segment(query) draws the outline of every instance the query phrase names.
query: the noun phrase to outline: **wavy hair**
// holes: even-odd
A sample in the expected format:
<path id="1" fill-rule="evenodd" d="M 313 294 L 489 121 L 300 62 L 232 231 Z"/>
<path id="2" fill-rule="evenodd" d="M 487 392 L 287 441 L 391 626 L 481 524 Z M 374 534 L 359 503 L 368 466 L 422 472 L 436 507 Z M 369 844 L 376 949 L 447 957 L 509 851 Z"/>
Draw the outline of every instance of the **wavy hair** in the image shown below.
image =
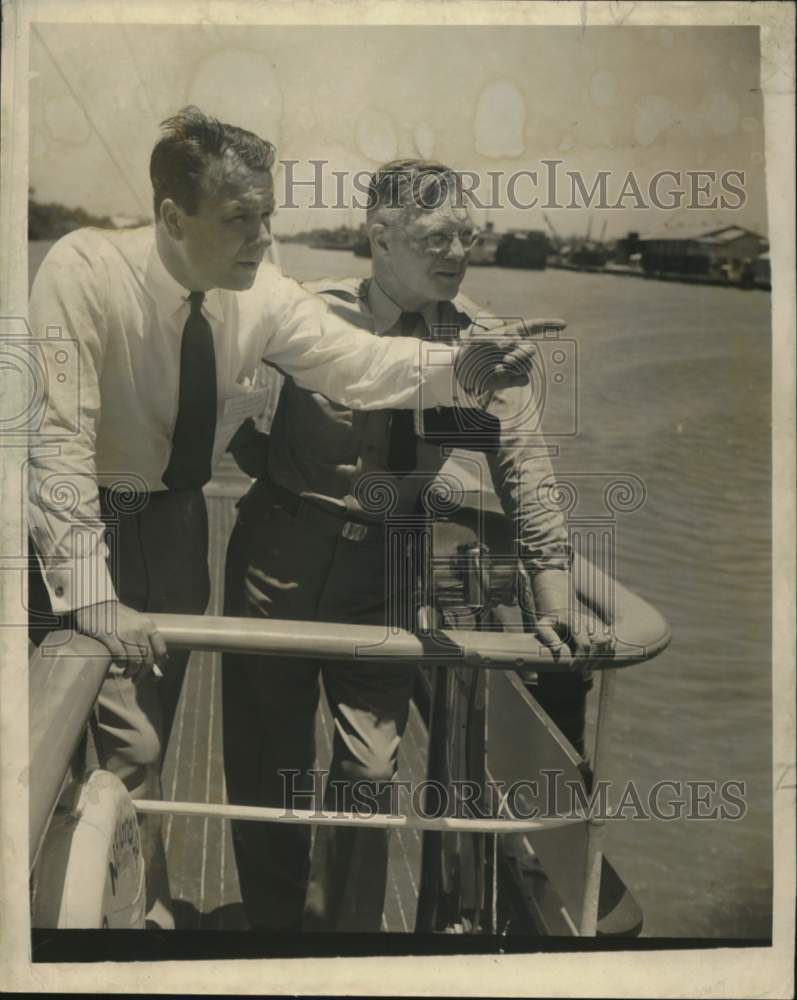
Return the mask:
<path id="1" fill-rule="evenodd" d="M 461 195 L 461 181 L 453 168 L 437 161 L 418 159 L 400 159 L 384 164 L 371 177 L 368 188 L 367 221 L 369 225 L 378 221 L 385 221 L 388 214 L 399 212 L 406 218 L 411 218 L 424 211 L 433 211 L 449 201 L 453 194 Z"/>
<path id="2" fill-rule="evenodd" d="M 248 168 L 255 171 L 270 171 L 274 163 L 275 149 L 271 143 L 242 128 L 224 123 L 204 113 L 197 106 L 187 106 L 161 123 L 162 135 L 153 148 L 150 161 L 150 176 L 152 184 L 155 216 L 158 217 L 162 200 L 170 198 L 189 215 L 197 211 L 208 172 L 229 152 Z"/>

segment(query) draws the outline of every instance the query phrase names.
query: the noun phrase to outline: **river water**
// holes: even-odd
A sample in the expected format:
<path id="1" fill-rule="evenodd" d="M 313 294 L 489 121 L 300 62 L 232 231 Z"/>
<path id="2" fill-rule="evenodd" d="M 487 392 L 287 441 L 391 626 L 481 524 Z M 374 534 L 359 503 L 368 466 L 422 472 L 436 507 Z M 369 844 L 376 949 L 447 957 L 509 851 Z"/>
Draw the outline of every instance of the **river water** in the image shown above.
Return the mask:
<path id="1" fill-rule="evenodd" d="M 471 267 L 462 290 L 487 310 L 510 316 L 564 317 L 577 359 L 578 434 L 559 440 L 558 473 L 633 474 L 645 484 L 646 500 L 637 511 L 616 516 L 617 577 L 652 603 L 667 617 L 673 629 L 673 645 L 653 663 L 620 673 L 616 687 L 608 776 L 620 792 L 631 779 L 643 798 L 656 781 L 744 782 L 745 815 L 738 819 L 629 819 L 609 822 L 607 853 L 643 907 L 646 935 L 695 937 L 766 937 L 770 933 L 772 873 L 770 595 L 770 293 L 555 270 L 541 272 Z M 291 243 L 280 248 L 283 270 L 299 279 L 367 275 L 371 264 L 344 251 L 321 251 Z M 31 272 L 39 264 L 45 245 L 31 245 Z"/>
<path id="2" fill-rule="evenodd" d="M 673 644 L 657 661 L 620 673 L 615 689 L 609 771 L 617 800 L 632 779 L 644 800 L 655 781 L 737 781 L 745 783 L 746 814 L 740 819 L 617 820 L 609 824 L 607 852 L 643 907 L 646 936 L 763 937 L 770 933 L 771 892 L 770 449 L 770 293 L 548 269 L 544 272 L 472 267 L 462 290 L 485 309 L 508 316 L 565 318 L 577 358 L 578 434 L 558 441 L 557 471 L 568 473 L 629 473 L 643 481 L 647 499 L 637 511 L 616 517 L 617 577 L 657 607 L 673 626 Z M 321 251 L 290 243 L 280 248 L 283 270 L 300 279 L 368 275 L 371 262 L 340 251 Z M 675 795 L 664 789 L 662 803 Z"/>

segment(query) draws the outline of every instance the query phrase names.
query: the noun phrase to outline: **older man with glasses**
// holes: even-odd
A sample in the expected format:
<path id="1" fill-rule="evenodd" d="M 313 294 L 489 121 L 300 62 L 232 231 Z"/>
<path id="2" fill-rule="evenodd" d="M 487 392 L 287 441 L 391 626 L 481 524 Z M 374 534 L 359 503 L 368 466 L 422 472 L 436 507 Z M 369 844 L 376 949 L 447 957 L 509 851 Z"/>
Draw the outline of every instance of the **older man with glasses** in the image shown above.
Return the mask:
<path id="1" fill-rule="evenodd" d="M 539 501 L 537 486 L 552 473 L 548 452 L 538 433 L 529 435 L 522 388 L 494 391 L 487 419 L 470 442 L 453 410 L 430 406 L 420 418 L 397 410 L 355 412 L 286 378 L 267 446 L 266 470 L 243 501 L 228 553 L 227 614 L 365 624 L 413 625 L 412 600 L 402 600 L 403 554 L 387 555 L 386 518 L 415 514 L 446 459 L 445 444 L 482 450 L 529 576 L 535 600 L 537 636 L 564 661 L 590 655 L 590 641 L 567 627 L 570 556 L 564 519 Z M 325 800 L 327 808 L 352 808 L 357 781 L 371 783 L 372 801 L 387 810 L 400 741 L 406 725 L 414 671 L 406 666 L 333 664 L 315 660 L 259 663 L 255 657 L 226 656 L 224 671 L 225 769 L 231 803 L 308 807 L 307 798 L 315 756 L 315 720 L 322 677 L 335 728 Z M 502 321 L 485 315 L 459 291 L 478 232 L 468 212 L 456 174 L 443 164 L 406 159 L 385 165 L 371 177 L 367 220 L 373 263 L 372 277 L 308 284 L 341 319 L 384 337 L 404 336 L 461 343 L 504 325 Z M 266 930 L 378 931 L 381 926 L 387 867 L 386 831 L 346 827 L 318 828 L 311 867 L 309 827 L 233 822 L 233 835 L 242 894 L 251 927 Z M 373 505 L 374 496 L 389 497 L 389 504 Z"/>

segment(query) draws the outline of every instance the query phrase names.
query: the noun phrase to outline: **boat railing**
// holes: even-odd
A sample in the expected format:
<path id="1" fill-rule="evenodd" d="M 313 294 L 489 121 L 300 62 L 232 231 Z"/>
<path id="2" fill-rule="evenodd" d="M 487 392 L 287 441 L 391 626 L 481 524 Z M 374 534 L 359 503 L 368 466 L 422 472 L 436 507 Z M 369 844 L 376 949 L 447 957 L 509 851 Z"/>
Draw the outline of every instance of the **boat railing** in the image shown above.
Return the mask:
<path id="1" fill-rule="evenodd" d="M 435 629 L 415 633 L 374 626 L 167 614 L 151 615 L 169 648 L 258 654 L 265 657 L 317 657 L 345 662 L 355 659 L 378 670 L 383 663 L 399 661 L 509 671 L 562 671 L 550 652 L 527 633 L 488 632 Z M 32 869 L 93 707 L 111 661 L 108 652 L 99 641 L 82 635 L 63 631 L 50 634 L 30 659 L 30 865 Z M 580 565 L 574 567 L 576 579 L 592 581 L 588 593 L 579 593 L 584 612 L 596 615 L 611 636 L 611 650 L 600 659 L 589 662 L 589 669 L 612 674 L 616 669 L 648 661 L 663 651 L 671 640 L 668 623 L 646 600 L 612 580 L 610 588 L 604 575 L 583 557 L 577 557 Z M 611 607 L 602 606 L 599 594 L 611 594 Z M 608 684 L 602 686 L 601 703 L 608 698 Z"/>

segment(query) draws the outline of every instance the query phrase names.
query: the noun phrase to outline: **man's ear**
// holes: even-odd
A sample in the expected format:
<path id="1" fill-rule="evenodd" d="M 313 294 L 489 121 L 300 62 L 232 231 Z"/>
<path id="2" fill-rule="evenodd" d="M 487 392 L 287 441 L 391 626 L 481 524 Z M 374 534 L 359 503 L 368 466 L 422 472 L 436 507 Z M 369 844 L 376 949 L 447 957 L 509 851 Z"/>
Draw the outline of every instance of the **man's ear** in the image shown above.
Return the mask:
<path id="1" fill-rule="evenodd" d="M 181 240 L 183 237 L 183 218 L 184 214 L 182 210 L 172 199 L 166 198 L 161 203 L 159 213 L 159 219 L 166 229 L 170 237 L 176 240 Z"/>
<path id="2" fill-rule="evenodd" d="M 371 243 L 372 253 L 375 257 L 378 250 L 381 255 L 389 255 L 390 251 L 387 236 L 388 231 L 386 226 L 380 223 L 375 223 L 370 227 L 369 236 Z"/>

